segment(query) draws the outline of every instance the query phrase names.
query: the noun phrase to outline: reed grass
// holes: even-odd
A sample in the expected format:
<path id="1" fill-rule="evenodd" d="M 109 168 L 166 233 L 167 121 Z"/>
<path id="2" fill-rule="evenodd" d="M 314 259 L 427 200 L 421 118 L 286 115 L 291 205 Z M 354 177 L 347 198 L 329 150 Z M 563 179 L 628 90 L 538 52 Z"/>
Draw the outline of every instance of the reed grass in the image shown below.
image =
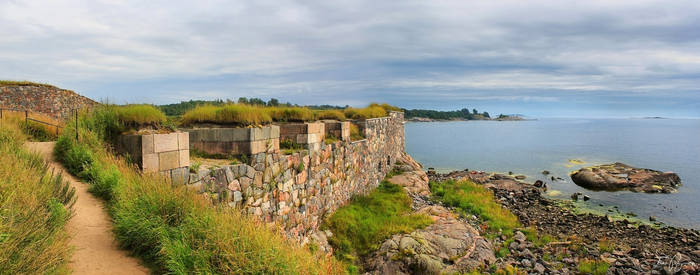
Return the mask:
<path id="1" fill-rule="evenodd" d="M 265 109 L 271 117 L 273 121 L 278 122 L 305 122 L 314 120 L 314 116 L 313 112 L 309 109 L 304 107 L 269 107 Z"/>
<path id="2" fill-rule="evenodd" d="M 166 122 L 166 116 L 161 110 L 152 105 L 142 104 L 129 104 L 131 105 L 120 106 L 116 108 L 119 121 L 125 126 L 130 127 L 153 126 L 159 126 Z"/>

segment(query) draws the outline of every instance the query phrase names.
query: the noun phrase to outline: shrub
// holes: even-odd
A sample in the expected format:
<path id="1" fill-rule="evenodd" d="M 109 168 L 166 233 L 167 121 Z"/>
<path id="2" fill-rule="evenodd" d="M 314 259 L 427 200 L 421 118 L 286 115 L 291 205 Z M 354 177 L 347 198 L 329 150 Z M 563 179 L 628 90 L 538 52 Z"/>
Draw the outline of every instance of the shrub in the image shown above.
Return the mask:
<path id="1" fill-rule="evenodd" d="M 69 244 L 70 237 L 65 226 L 71 215 L 71 208 L 75 200 L 75 191 L 58 175 L 54 176 L 40 156 L 27 151 L 23 145 L 26 138 L 16 124 L 4 123 L 0 127 L 0 274 L 59 274 L 68 273 L 66 265 L 70 259 L 72 249 Z"/>
<path id="2" fill-rule="evenodd" d="M 339 110 L 321 110 L 323 111 L 319 111 L 316 115 L 316 118 L 321 120 L 325 119 L 332 120 L 344 121 L 347 119 L 346 118 L 343 112 Z"/>
<path id="3" fill-rule="evenodd" d="M 365 255 L 378 248 L 384 240 L 395 234 L 412 232 L 416 229 L 426 227 L 432 223 L 432 219 L 422 214 L 411 214 L 411 199 L 401 186 L 384 181 L 368 195 L 355 197 L 346 205 L 340 208 L 327 219 L 322 228 L 331 230 L 334 234 L 329 240 L 335 249 L 336 256 L 344 261 L 353 262 L 358 256 Z"/>
<path id="4" fill-rule="evenodd" d="M 273 121 L 280 122 L 301 122 L 312 121 L 314 118 L 312 111 L 307 108 L 299 107 L 268 107 L 270 108 L 265 108 L 271 117 Z"/>
<path id="5" fill-rule="evenodd" d="M 80 123 L 81 143 L 76 143 L 74 139 L 61 137 L 61 149 L 56 152 L 64 154 L 73 151 L 83 151 L 75 147 L 84 147 L 89 151 L 93 161 L 87 164 L 78 157 L 70 158 L 59 156 L 66 166 L 83 167 L 77 174 L 92 186 L 97 194 L 107 194 L 109 213 L 113 216 L 115 234 L 121 245 L 144 259 L 155 269 L 154 273 L 166 273 L 189 274 L 193 273 L 216 274 L 322 274 L 342 272 L 343 266 L 336 261 L 311 252 L 288 240 L 278 232 L 272 230 L 261 222 L 240 213 L 238 209 L 215 207 L 195 191 L 185 187 L 168 184 L 166 179 L 157 174 L 142 174 L 123 159 L 112 156 L 105 148 L 104 140 L 98 139 L 106 134 L 92 132 L 104 128 L 88 123 Z M 92 114 L 84 114 L 83 120 L 93 120 Z"/>
<path id="6" fill-rule="evenodd" d="M 116 107 L 116 109 L 119 121 L 125 126 L 130 127 L 155 126 L 160 126 L 166 122 L 166 116 L 161 110 L 152 105 L 142 104 L 133 104 L 129 105 Z"/>
<path id="7" fill-rule="evenodd" d="M 272 121 L 272 120 L 269 114 L 261 110 L 261 108 L 242 104 L 233 104 L 231 105 L 227 105 L 220 108 L 216 111 L 216 122 L 224 124 L 230 124 L 244 126 L 267 124 Z"/>
<path id="8" fill-rule="evenodd" d="M 506 235 L 513 235 L 513 229 L 520 227 L 520 224 L 516 216 L 511 213 L 508 209 L 504 208 L 494 200 L 493 193 L 483 186 L 469 181 L 460 181 L 449 180 L 441 182 L 430 182 L 430 189 L 436 199 L 449 206 L 457 208 L 462 214 L 473 214 L 484 220 L 490 232 L 496 233 L 501 231 Z"/>

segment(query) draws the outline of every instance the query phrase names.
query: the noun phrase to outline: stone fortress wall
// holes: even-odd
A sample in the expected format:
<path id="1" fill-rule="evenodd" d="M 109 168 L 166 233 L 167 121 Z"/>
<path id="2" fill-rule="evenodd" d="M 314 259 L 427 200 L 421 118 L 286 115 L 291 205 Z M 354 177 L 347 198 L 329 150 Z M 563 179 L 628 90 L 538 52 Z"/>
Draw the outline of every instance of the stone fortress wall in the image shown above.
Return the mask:
<path id="1" fill-rule="evenodd" d="M 63 121 L 70 119 L 72 110 L 89 108 L 99 103 L 69 90 L 62 89 L 48 85 L 35 84 L 37 85 L 0 85 L 0 108 L 22 110 L 44 114 Z"/>
<path id="2" fill-rule="evenodd" d="M 323 144 L 317 149 L 312 148 L 289 155 L 278 153 L 273 147 L 267 152 L 260 153 L 250 156 L 249 163 L 223 166 L 213 169 L 202 169 L 196 173 L 191 173 L 188 185 L 198 189 L 215 202 L 241 208 L 245 212 L 267 222 L 276 222 L 282 225 L 289 236 L 303 241 L 318 228 L 323 219 L 356 195 L 365 194 L 377 187 L 404 150 L 404 118 L 402 112 L 392 112 L 386 117 L 370 119 L 358 123 L 366 139 L 352 142 L 342 141 L 332 144 Z"/>

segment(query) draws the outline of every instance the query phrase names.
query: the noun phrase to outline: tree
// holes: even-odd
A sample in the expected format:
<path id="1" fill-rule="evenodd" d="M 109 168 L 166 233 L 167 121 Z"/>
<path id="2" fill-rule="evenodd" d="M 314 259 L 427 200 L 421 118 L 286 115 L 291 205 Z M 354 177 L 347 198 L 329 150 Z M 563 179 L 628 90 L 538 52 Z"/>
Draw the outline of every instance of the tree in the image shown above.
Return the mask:
<path id="1" fill-rule="evenodd" d="M 490 116 L 488 112 L 483 112 L 483 114 L 482 115 L 487 118 L 490 118 Z"/>
<path id="2" fill-rule="evenodd" d="M 473 115 L 477 115 L 478 113 L 477 109 L 473 109 L 473 111 L 472 109 Z"/>
<path id="3" fill-rule="evenodd" d="M 248 104 L 248 101 L 246 97 L 239 97 L 238 102 L 240 104 Z"/>
<path id="4" fill-rule="evenodd" d="M 277 106 L 279 105 L 279 101 L 277 99 L 273 98 L 272 98 L 268 101 L 267 105 L 270 106 Z"/>

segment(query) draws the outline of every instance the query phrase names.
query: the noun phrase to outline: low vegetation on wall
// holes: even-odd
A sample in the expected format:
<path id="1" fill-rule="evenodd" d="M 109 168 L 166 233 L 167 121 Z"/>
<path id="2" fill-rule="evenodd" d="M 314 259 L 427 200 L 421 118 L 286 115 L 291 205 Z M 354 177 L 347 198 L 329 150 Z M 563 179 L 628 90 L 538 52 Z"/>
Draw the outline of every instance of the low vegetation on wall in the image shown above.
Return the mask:
<path id="1" fill-rule="evenodd" d="M 349 107 L 343 110 L 331 109 L 333 110 L 315 110 L 305 107 L 251 105 L 239 103 L 235 104 L 230 104 L 214 105 L 208 104 L 204 105 L 200 105 L 184 113 L 180 119 L 181 125 L 188 126 L 204 123 L 220 124 L 238 126 L 255 126 L 268 124 L 274 122 L 306 122 L 325 119 L 329 119 L 343 121 L 347 119 L 355 119 L 360 120 L 387 116 L 388 111 L 400 111 L 399 108 L 386 104 L 372 104 L 365 108 L 355 108 Z"/>
<path id="2" fill-rule="evenodd" d="M 66 266 L 73 250 L 68 244 L 69 236 L 65 226 L 71 215 L 71 208 L 75 199 L 74 190 L 59 176 L 53 175 L 39 155 L 28 152 L 23 143 L 27 140 L 16 124 L 5 121 L 0 128 L 0 274 L 58 274 L 69 273 Z"/>
<path id="3" fill-rule="evenodd" d="M 334 248 L 336 257 L 350 264 L 350 272 L 354 274 L 357 270 L 351 265 L 356 264 L 360 256 L 364 256 L 377 249 L 383 242 L 394 234 L 407 233 L 432 224 L 432 219 L 422 214 L 412 214 L 411 204 L 412 200 L 401 186 L 384 181 L 367 196 L 358 196 L 352 199 L 347 205 L 342 207 L 329 217 L 322 228 L 331 230 L 333 234 L 329 241 Z"/>
<path id="4" fill-rule="evenodd" d="M 242 215 L 238 210 L 224 207 L 212 207 L 208 201 L 194 191 L 185 187 L 171 185 L 158 175 L 141 173 L 123 159 L 114 156 L 108 149 L 106 141 L 112 133 L 109 126 L 120 123 L 113 109 L 105 107 L 80 116 L 80 142 L 76 142 L 71 134 L 60 136 L 56 149 L 56 155 L 70 171 L 92 185 L 90 190 L 105 199 L 114 222 L 116 236 L 122 246 L 139 256 L 152 265 L 156 273 L 196 274 L 332 274 L 343 273 L 344 267 L 332 258 L 316 254 L 289 241 L 278 231 L 252 218 Z M 74 124 L 69 124 L 66 132 L 73 132 Z"/>

